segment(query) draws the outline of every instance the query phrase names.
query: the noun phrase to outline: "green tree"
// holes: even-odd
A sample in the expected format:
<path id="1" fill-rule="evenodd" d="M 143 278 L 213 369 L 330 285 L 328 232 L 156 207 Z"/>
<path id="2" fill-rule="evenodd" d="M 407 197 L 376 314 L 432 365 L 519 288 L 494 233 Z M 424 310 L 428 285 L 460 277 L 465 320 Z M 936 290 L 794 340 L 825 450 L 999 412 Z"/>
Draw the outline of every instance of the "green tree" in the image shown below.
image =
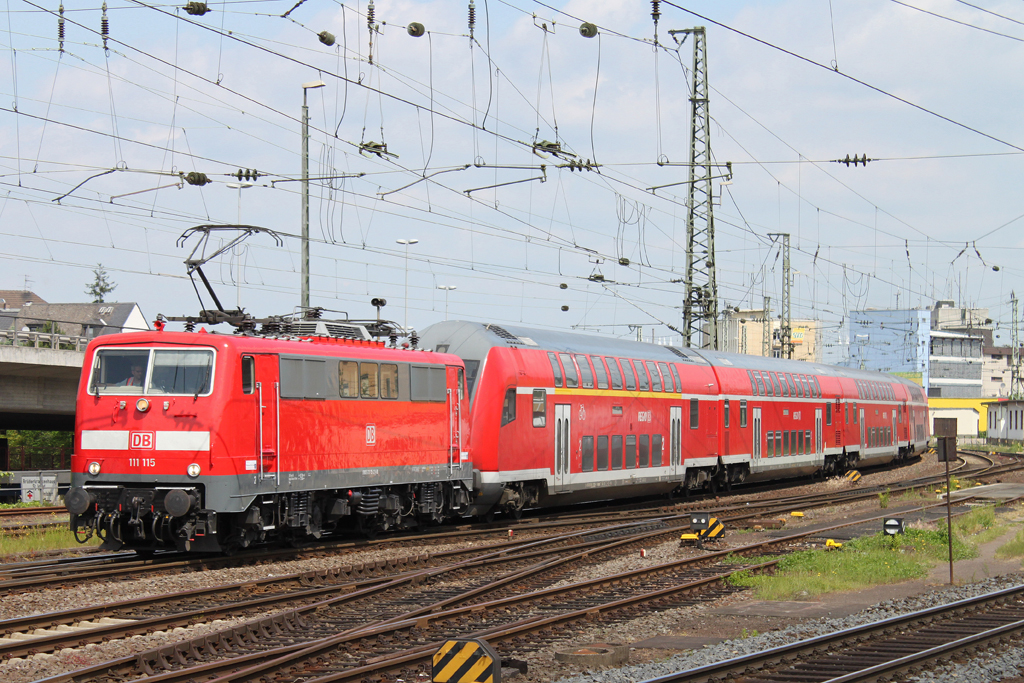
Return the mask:
<path id="1" fill-rule="evenodd" d="M 93 298 L 93 303 L 104 303 L 106 295 L 112 292 L 118 286 L 109 279 L 107 273 L 100 262 L 97 268 L 93 270 L 94 276 L 94 280 L 84 292 Z"/>

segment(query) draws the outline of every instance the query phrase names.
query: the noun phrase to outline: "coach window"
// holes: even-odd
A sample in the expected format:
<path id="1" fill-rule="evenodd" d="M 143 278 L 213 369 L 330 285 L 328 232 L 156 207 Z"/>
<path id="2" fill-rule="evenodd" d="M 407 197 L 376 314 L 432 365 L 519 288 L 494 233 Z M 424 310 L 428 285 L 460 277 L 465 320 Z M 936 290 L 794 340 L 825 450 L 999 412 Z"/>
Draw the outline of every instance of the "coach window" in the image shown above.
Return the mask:
<path id="1" fill-rule="evenodd" d="M 673 363 L 670 367 L 671 373 L 674 381 L 676 393 L 682 393 L 683 387 L 677 369 L 676 365 Z"/>
<path id="2" fill-rule="evenodd" d="M 648 377 L 642 361 L 638 360 L 632 363 L 636 370 L 637 382 L 637 387 L 639 391 L 649 391 L 650 385 Z M 628 360 L 625 362 L 629 363 L 632 362 Z"/>
<path id="3" fill-rule="evenodd" d="M 681 391 L 681 388 L 676 389 L 673 382 L 673 378 L 671 374 L 667 363 L 658 362 L 657 365 L 661 373 L 663 381 L 663 390 L 666 392 L 672 392 Z"/>
<path id="4" fill-rule="evenodd" d="M 625 386 L 626 390 L 632 391 L 636 390 L 637 385 L 636 382 L 636 377 L 634 373 L 632 365 L 628 359 L 619 359 L 621 362 L 621 366 L 624 378 Z"/>
<path id="5" fill-rule="evenodd" d="M 792 454 L 790 443 L 790 430 L 786 430 L 782 432 L 782 455 Z"/>
<path id="6" fill-rule="evenodd" d="M 554 386 L 558 388 L 563 387 L 563 376 L 561 368 L 554 353 L 548 352 L 548 357 L 552 368 L 554 380 Z"/>
<path id="7" fill-rule="evenodd" d="M 804 397 L 811 397 L 810 383 L 806 375 L 801 375 L 801 381 L 803 385 L 804 391 Z"/>
<path id="8" fill-rule="evenodd" d="M 621 435 L 613 435 L 611 439 L 611 464 L 613 470 L 621 470 L 623 467 L 623 439 Z"/>
<path id="9" fill-rule="evenodd" d="M 592 362 L 595 375 L 595 381 L 597 389 L 608 389 L 608 378 L 606 369 L 602 357 L 592 356 L 589 358 Z"/>
<path id="10" fill-rule="evenodd" d="M 255 369 L 254 358 L 250 356 L 242 356 L 242 389 L 244 394 L 253 394 L 255 390 L 254 373 Z"/>
<path id="11" fill-rule="evenodd" d="M 781 390 L 781 394 L 784 398 L 789 396 L 789 389 L 788 385 L 786 381 L 785 373 L 780 372 L 778 375 L 779 382 Z"/>
<path id="12" fill-rule="evenodd" d="M 825 414 L 826 421 L 826 425 L 832 425 L 832 404 L 833 403 L 829 402 L 825 404 L 826 410 L 826 416 Z"/>
<path id="13" fill-rule="evenodd" d="M 657 392 L 662 392 L 662 384 L 659 371 L 655 362 L 651 361 L 646 361 L 645 364 L 651 378 L 651 390 Z"/>
<path id="14" fill-rule="evenodd" d="M 393 364 L 381 364 L 380 369 L 380 397 L 384 399 L 399 399 L 398 378 L 398 366 Z M 459 368 L 459 393 L 462 394 L 461 370 Z"/>
<path id="15" fill-rule="evenodd" d="M 750 382 L 751 386 L 751 395 L 757 395 L 757 389 L 755 381 L 751 370 L 747 370 L 748 378 Z"/>
<path id="16" fill-rule="evenodd" d="M 512 422 L 516 419 L 516 388 L 508 388 L 505 394 L 502 408 L 501 427 Z"/>
<path id="17" fill-rule="evenodd" d="M 690 429 L 697 429 L 699 425 L 699 399 L 694 398 L 690 400 Z"/>
<path id="18" fill-rule="evenodd" d="M 534 389 L 532 396 L 532 415 L 534 427 L 546 427 L 546 391 L 543 389 Z"/>
<path id="19" fill-rule="evenodd" d="M 775 372 L 769 372 L 774 392 L 774 395 L 779 396 L 783 395 L 777 376 Z"/>
<path id="20" fill-rule="evenodd" d="M 740 428 L 747 428 L 747 401 L 742 399 L 741 398 L 740 405 Z"/>
<path id="21" fill-rule="evenodd" d="M 632 469 L 636 468 L 636 435 L 626 435 L 625 452 L 625 465 L 626 469 Z"/>
<path id="22" fill-rule="evenodd" d="M 358 363 L 349 361 L 339 361 L 339 393 L 342 398 L 354 398 L 358 397 Z"/>
<path id="23" fill-rule="evenodd" d="M 798 444 L 797 448 L 795 449 L 795 453 L 799 454 L 804 452 L 804 432 L 800 430 L 797 430 Z"/>
<path id="24" fill-rule="evenodd" d="M 662 449 L 663 439 L 661 434 L 654 434 L 652 437 L 652 441 L 651 462 L 653 467 L 660 467 L 662 464 Z"/>
<path id="25" fill-rule="evenodd" d="M 766 389 L 763 380 L 759 371 L 754 371 L 754 378 L 756 382 L 757 390 L 755 393 L 762 396 L 766 395 Z"/>
<path id="26" fill-rule="evenodd" d="M 858 424 L 858 415 L 857 402 L 853 402 L 853 424 Z"/>
<path id="27" fill-rule="evenodd" d="M 757 374 L 759 375 L 759 379 L 763 381 L 765 388 L 765 395 L 770 396 L 774 396 L 774 392 L 769 374 L 767 371 L 761 371 Z"/>
<path id="28" fill-rule="evenodd" d="M 580 386 L 583 388 L 594 388 L 593 374 L 586 356 L 580 355 L 576 355 L 575 357 L 580 373 Z"/>
<path id="29" fill-rule="evenodd" d="M 902 425 L 903 417 L 902 405 L 898 404 L 897 407 L 897 423 Z"/>
<path id="30" fill-rule="evenodd" d="M 578 386 L 578 377 L 576 369 L 570 355 L 565 353 L 560 353 L 558 356 L 561 362 L 564 371 L 565 379 L 565 386 L 568 388 L 574 388 Z"/>
<path id="31" fill-rule="evenodd" d="M 649 435 L 644 434 L 639 436 L 639 454 L 638 467 L 645 468 L 650 466 Z"/>
<path id="32" fill-rule="evenodd" d="M 850 421 L 849 416 L 850 411 L 849 407 L 849 403 L 844 403 L 845 413 L 845 424 L 849 425 Z"/>
<path id="33" fill-rule="evenodd" d="M 463 368 L 458 368 L 457 371 L 458 397 L 459 401 L 463 400 L 464 396 L 465 377 Z M 396 395 L 397 398 L 397 392 Z"/>
<path id="34" fill-rule="evenodd" d="M 727 429 L 730 425 L 730 400 L 725 398 L 723 406 L 723 426 Z"/>
<path id="35" fill-rule="evenodd" d="M 374 399 L 378 398 L 378 364 L 374 363 L 360 363 L 360 397 Z"/>
<path id="36" fill-rule="evenodd" d="M 608 470 L 609 459 L 608 458 L 608 436 L 597 436 L 597 470 L 602 471 Z"/>
<path id="37" fill-rule="evenodd" d="M 817 395 L 820 399 L 822 396 L 822 391 L 817 377 L 816 376 L 812 379 L 814 379 L 815 388 L 816 388 Z"/>
<path id="38" fill-rule="evenodd" d="M 611 388 L 615 390 L 621 390 L 623 387 L 622 377 L 617 360 L 612 357 L 606 358 L 611 382 Z"/>
<path id="39" fill-rule="evenodd" d="M 768 457 L 773 457 L 775 454 L 775 433 L 770 430 L 766 432 L 766 444 L 765 455 Z"/>
<path id="40" fill-rule="evenodd" d="M 581 440 L 581 471 L 588 472 L 594 471 L 594 445 L 593 436 L 583 436 Z"/>

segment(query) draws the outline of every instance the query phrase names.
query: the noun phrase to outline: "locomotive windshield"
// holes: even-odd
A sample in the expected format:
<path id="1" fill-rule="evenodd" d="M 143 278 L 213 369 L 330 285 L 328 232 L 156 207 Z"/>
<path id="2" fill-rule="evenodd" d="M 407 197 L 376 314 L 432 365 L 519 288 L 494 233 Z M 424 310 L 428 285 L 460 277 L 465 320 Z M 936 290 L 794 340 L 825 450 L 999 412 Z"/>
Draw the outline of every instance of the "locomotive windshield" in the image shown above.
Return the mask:
<path id="1" fill-rule="evenodd" d="M 214 355 L 211 349 L 158 349 L 119 348 L 99 350 L 94 359 L 88 393 L 97 394 L 160 395 L 208 395 L 212 388 Z"/>

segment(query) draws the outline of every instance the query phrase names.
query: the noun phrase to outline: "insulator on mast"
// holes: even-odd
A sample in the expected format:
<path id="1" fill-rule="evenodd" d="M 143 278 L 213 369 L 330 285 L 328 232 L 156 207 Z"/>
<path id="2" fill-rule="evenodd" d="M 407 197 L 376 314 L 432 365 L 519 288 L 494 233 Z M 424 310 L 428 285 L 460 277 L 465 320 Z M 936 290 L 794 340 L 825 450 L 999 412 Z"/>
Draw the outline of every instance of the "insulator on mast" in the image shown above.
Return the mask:
<path id="1" fill-rule="evenodd" d="M 107 5 L 105 1 L 102 5 L 101 30 L 101 35 L 104 49 L 107 50 L 107 43 L 109 35 L 109 20 L 107 14 Z"/>
<path id="2" fill-rule="evenodd" d="M 369 64 L 373 65 L 373 35 L 374 31 L 375 9 L 373 0 L 369 0 L 366 16 L 367 18 L 367 24 L 369 36 L 369 47 L 368 60 Z"/>
<path id="3" fill-rule="evenodd" d="M 471 39 L 473 39 L 476 20 L 476 10 L 475 3 L 471 0 L 470 1 L 468 7 L 468 22 L 469 34 Z"/>
<path id="4" fill-rule="evenodd" d="M 64 52 L 65 29 L 64 8 L 62 3 L 59 7 L 58 30 L 59 51 Z"/>
<path id="5" fill-rule="evenodd" d="M 651 14 L 654 24 L 654 39 L 656 45 L 657 43 L 657 32 L 659 20 L 661 15 L 660 10 L 660 0 L 651 0 L 652 11 Z"/>

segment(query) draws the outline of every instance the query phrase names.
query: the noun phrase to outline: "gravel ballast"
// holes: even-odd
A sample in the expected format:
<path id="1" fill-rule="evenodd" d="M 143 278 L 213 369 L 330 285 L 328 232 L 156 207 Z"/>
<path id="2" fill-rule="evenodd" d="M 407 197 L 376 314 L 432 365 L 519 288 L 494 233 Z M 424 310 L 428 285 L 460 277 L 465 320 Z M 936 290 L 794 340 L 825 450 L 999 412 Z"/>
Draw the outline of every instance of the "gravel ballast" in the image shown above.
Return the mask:
<path id="1" fill-rule="evenodd" d="M 671 657 L 661 661 L 562 678 L 556 683 L 633 683 L 703 666 L 727 659 L 746 655 L 888 618 L 950 603 L 1024 583 L 1024 575 L 1017 573 L 904 599 L 884 601 L 854 615 L 834 619 L 826 618 L 808 621 L 801 624 L 743 639 L 729 640 L 711 647 Z M 1019 676 L 1024 669 L 1024 652 L 1016 647 L 1000 652 L 989 652 L 976 655 L 966 664 L 951 664 L 905 680 L 927 683 L 961 683 L 965 680 L 976 681 L 997 681 L 1005 677 Z"/>

